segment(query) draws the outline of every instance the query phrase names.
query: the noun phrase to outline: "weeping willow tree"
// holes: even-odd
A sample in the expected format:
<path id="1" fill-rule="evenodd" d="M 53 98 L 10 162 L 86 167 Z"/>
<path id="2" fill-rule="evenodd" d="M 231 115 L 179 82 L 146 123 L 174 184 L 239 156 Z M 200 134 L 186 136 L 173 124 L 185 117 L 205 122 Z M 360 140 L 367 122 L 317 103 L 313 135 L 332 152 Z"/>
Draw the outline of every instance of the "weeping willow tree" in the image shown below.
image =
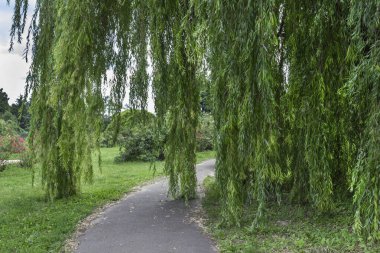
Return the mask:
<path id="1" fill-rule="evenodd" d="M 166 148 L 167 157 L 165 169 L 170 177 L 170 191 L 173 196 L 182 196 L 187 199 L 195 196 L 196 181 L 195 170 L 195 132 L 198 121 L 199 92 L 196 78 L 198 59 L 192 51 L 195 41 L 192 30 L 195 26 L 196 18 L 192 13 L 190 1 L 164 1 L 160 3 L 153 1 L 80 1 L 37 1 L 27 37 L 27 56 L 31 45 L 32 62 L 26 91 L 31 93 L 33 103 L 32 110 L 33 117 L 29 141 L 42 165 L 42 180 L 49 197 L 67 197 L 78 193 L 81 179 L 92 181 L 92 167 L 91 154 L 94 148 L 98 150 L 103 106 L 102 97 L 103 87 L 110 85 L 112 98 L 117 106 L 116 111 L 120 112 L 125 93 L 129 89 L 130 104 L 133 108 L 146 110 L 149 86 L 148 62 L 151 57 L 153 66 L 153 89 L 155 97 L 157 114 L 169 125 L 169 136 Z M 16 0 L 11 35 L 11 49 L 15 39 L 21 42 L 27 16 L 28 0 Z M 111 71 L 113 75 L 107 77 L 107 71 Z"/>
<path id="2" fill-rule="evenodd" d="M 30 144 L 41 162 L 43 183 L 49 197 L 55 196 L 59 198 L 73 195 L 78 192 L 82 176 L 89 182 L 92 178 L 91 150 L 98 145 L 103 107 L 101 95 L 101 88 L 109 60 L 109 52 L 113 45 L 108 42 L 111 36 L 109 29 L 111 22 L 108 14 L 113 10 L 105 8 L 105 3 L 90 1 L 78 3 L 67 1 L 55 1 L 51 2 L 37 1 L 31 25 L 29 29 L 27 45 L 33 40 L 32 55 L 33 60 L 28 78 L 27 91 L 32 91 L 32 101 L 31 111 L 33 115 L 30 133 Z M 18 30 L 19 37 L 26 17 L 20 25 L 19 7 L 25 9 L 29 1 L 16 1 L 14 19 L 16 24 L 12 28 L 12 35 Z"/>
<path id="3" fill-rule="evenodd" d="M 255 226 L 265 213 L 265 204 L 276 199 L 280 204 L 283 195 L 290 195 L 292 201 L 311 205 L 321 211 L 332 210 L 337 200 L 352 198 L 355 209 L 355 230 L 364 237 L 379 239 L 379 157 L 380 139 L 379 34 L 380 6 L 377 0 L 363 2 L 356 0 L 333 1 L 243 0 L 236 1 L 166 0 L 161 1 L 113 0 L 37 0 L 27 33 L 26 56 L 31 55 L 32 60 L 27 88 L 32 98 L 32 121 L 29 141 L 42 166 L 42 180 L 48 197 L 67 197 L 79 193 L 81 181 L 92 179 L 92 152 L 98 150 L 103 106 L 102 92 L 108 85 L 118 113 L 127 92 L 133 108 L 145 110 L 151 88 L 160 125 L 166 124 L 168 128 L 165 171 L 169 178 L 170 194 L 175 197 L 193 198 L 196 193 L 195 154 L 195 135 L 200 107 L 200 87 L 202 82 L 209 82 L 211 86 L 217 145 L 216 179 L 223 205 L 221 212 L 226 223 L 238 224 L 246 205 L 257 205 Z M 15 40 L 21 42 L 26 25 L 28 0 L 15 0 L 13 22 L 11 29 L 11 49 Z"/>
<path id="4" fill-rule="evenodd" d="M 346 21 L 348 14 L 348 2 L 331 2 L 316 1 L 312 3 L 308 1 L 290 1 L 285 3 L 286 9 L 286 28 L 287 37 L 285 43 L 287 49 L 289 69 L 289 76 L 288 91 L 286 95 L 288 110 L 288 118 L 290 126 L 289 142 L 290 146 L 290 168 L 293 176 L 292 197 L 294 201 L 304 203 L 311 202 L 321 210 L 328 210 L 332 208 L 334 201 L 334 194 L 343 195 L 347 192 L 349 165 L 347 161 L 347 146 L 348 142 L 343 119 L 343 114 L 346 106 L 342 101 L 338 91 L 344 84 L 348 69 L 345 63 L 345 58 L 348 45 L 348 35 Z"/>
<path id="5" fill-rule="evenodd" d="M 356 232 L 371 239 L 380 240 L 380 235 L 379 230 L 380 212 L 379 208 L 380 188 L 380 79 L 380 1 L 369 1 L 367 4 L 357 0 L 351 2 L 351 7 L 349 19 L 349 24 L 353 31 L 352 42 L 348 51 L 348 57 L 353 65 L 349 80 L 345 88 L 343 93 L 349 97 L 350 107 L 354 111 L 351 117 L 352 131 L 355 136 L 354 143 L 357 147 L 357 155 L 352 173 L 351 189 L 354 193 L 353 199 L 356 211 L 355 214 L 355 228 Z"/>
<path id="6" fill-rule="evenodd" d="M 196 159 L 195 154 L 196 142 L 195 135 L 198 122 L 199 104 L 199 87 L 196 75 L 198 62 L 197 56 L 194 52 L 195 42 L 193 35 L 196 19 L 193 6 L 190 5 L 190 1 L 162 1 L 160 2 L 152 1 L 151 17 L 152 21 L 151 28 L 152 32 L 151 37 L 152 43 L 154 74 L 153 88 L 155 92 L 156 100 L 156 108 L 158 115 L 165 115 L 169 126 L 167 143 L 165 153 L 166 161 L 165 166 L 165 170 L 169 177 L 169 191 L 173 196 L 182 197 L 187 199 L 195 197 L 196 181 L 195 165 Z"/>
<path id="7" fill-rule="evenodd" d="M 244 205 L 247 201 L 256 200 L 259 204 L 259 217 L 266 201 L 267 191 L 275 191 L 277 183 L 283 179 L 283 170 L 280 165 L 281 129 L 279 124 L 282 119 L 281 113 L 277 113 L 280 106 L 280 96 L 284 89 L 281 79 L 281 69 L 278 65 L 279 38 L 277 31 L 279 24 L 280 1 L 217 1 L 208 3 L 207 10 L 208 60 L 214 85 L 214 106 L 217 135 L 217 156 L 216 177 L 222 196 L 224 204 L 223 214 L 226 220 L 238 223 Z"/>

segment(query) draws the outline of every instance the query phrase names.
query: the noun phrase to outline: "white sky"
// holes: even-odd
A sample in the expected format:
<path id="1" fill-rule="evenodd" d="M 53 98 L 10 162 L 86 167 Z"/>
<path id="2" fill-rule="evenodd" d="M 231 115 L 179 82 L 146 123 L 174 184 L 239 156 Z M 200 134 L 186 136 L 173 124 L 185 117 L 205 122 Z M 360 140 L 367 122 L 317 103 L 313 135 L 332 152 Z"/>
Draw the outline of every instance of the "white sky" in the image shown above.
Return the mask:
<path id="1" fill-rule="evenodd" d="M 29 66 L 22 57 L 23 47 L 22 45 L 15 45 L 15 50 L 11 53 L 8 52 L 10 41 L 10 37 L 9 35 L 12 22 L 13 8 L 13 0 L 10 6 L 6 6 L 6 1 L 0 1 L 0 88 L 3 88 L 10 98 L 9 103 L 13 103 L 18 96 L 24 93 L 25 81 L 27 73 Z M 29 1 L 33 4 L 34 1 Z"/>
<path id="2" fill-rule="evenodd" d="M 0 88 L 3 88 L 10 98 L 9 104 L 13 103 L 19 95 L 24 93 L 26 77 L 30 65 L 23 59 L 22 55 L 25 45 L 15 44 L 14 51 L 10 52 L 8 51 L 10 43 L 10 29 L 12 24 L 13 6 L 15 1 L 11 1 L 10 6 L 7 5 L 5 0 L 0 0 Z M 154 104 L 151 92 L 149 92 L 148 107 L 148 111 L 154 112 Z M 34 8 L 35 0 L 29 0 L 30 4 L 29 11 L 29 18 Z M 150 66 L 148 68 L 148 73 L 151 74 L 152 70 Z M 128 94 L 125 100 L 126 104 L 128 101 Z"/>

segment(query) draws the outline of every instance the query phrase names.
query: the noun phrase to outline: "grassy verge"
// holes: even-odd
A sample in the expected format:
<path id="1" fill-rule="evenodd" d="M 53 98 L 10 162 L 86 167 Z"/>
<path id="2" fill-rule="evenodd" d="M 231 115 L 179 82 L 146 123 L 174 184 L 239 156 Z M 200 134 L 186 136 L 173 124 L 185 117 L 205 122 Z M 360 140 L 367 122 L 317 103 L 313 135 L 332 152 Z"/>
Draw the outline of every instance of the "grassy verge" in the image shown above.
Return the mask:
<path id="1" fill-rule="evenodd" d="M 94 173 L 94 184 L 84 184 L 80 195 L 69 199 L 59 200 L 52 202 L 46 202 L 39 181 L 40 176 L 36 174 L 36 181 L 33 188 L 30 171 L 14 166 L 8 168 L 0 174 L 0 252 L 59 252 L 65 240 L 71 235 L 79 221 L 92 213 L 94 209 L 119 198 L 139 184 L 153 179 L 153 174 L 149 163 L 133 162 L 118 164 L 112 162 L 118 152 L 118 148 L 101 149 L 103 164 L 101 174 L 97 168 Z M 197 154 L 198 161 L 200 162 L 214 156 L 213 151 Z M 156 167 L 156 176 L 162 175 L 163 162 L 157 162 Z"/>
<path id="2" fill-rule="evenodd" d="M 15 160 L 20 159 L 20 154 L 11 154 L 9 158 L 9 160 Z"/>
<path id="3" fill-rule="evenodd" d="M 353 213 L 349 209 L 347 204 L 337 204 L 337 208 L 333 212 L 324 214 L 319 214 L 312 209 L 304 206 L 298 206 L 287 204 L 278 205 L 274 203 L 268 206 L 264 223 L 258 228 L 252 229 L 251 225 L 255 213 L 256 207 L 254 206 L 247 209 L 242 217 L 241 227 L 232 227 L 222 226 L 220 214 L 220 204 L 218 200 L 218 194 L 213 178 L 210 177 L 205 180 L 206 196 L 203 201 L 203 207 L 205 210 L 208 218 L 207 225 L 209 231 L 216 241 L 220 248 L 221 252 L 244 252 L 248 253 L 261 252 L 311 252 L 315 253 L 330 252 L 380 252 L 380 244 L 366 245 L 360 241 L 352 231 L 352 221 Z"/>

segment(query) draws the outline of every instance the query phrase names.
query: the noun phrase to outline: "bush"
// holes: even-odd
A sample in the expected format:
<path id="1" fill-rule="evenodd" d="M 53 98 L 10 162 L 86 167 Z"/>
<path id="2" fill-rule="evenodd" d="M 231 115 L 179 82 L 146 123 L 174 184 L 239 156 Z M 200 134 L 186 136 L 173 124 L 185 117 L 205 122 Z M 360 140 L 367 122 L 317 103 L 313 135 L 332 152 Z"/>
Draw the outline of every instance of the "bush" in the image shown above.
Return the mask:
<path id="1" fill-rule="evenodd" d="M 19 136 L 14 136 L 10 138 L 11 146 L 11 152 L 14 153 L 18 154 L 23 153 L 26 151 L 25 140 L 23 137 Z"/>
<path id="2" fill-rule="evenodd" d="M 164 158 L 163 151 L 163 138 L 156 134 L 151 128 L 147 127 L 143 127 L 139 128 L 135 128 L 129 131 L 126 135 L 125 131 L 123 135 L 123 140 L 118 140 L 124 143 L 121 149 L 120 155 L 114 159 L 116 162 L 135 161 L 150 161 L 161 160 Z"/>
<path id="3" fill-rule="evenodd" d="M 6 167 L 6 160 L 8 160 L 11 154 L 11 142 L 9 137 L 7 136 L 0 136 L 0 171 L 3 171 Z"/>
<path id="4" fill-rule="evenodd" d="M 122 112 L 120 120 L 120 129 L 116 141 L 112 141 L 115 139 L 116 121 L 115 119 L 111 122 L 106 130 L 103 134 L 103 143 L 108 145 L 114 142 L 121 146 L 120 155 L 115 158 L 115 162 L 136 161 L 150 161 L 161 160 L 165 157 L 163 153 L 164 147 L 165 131 L 160 132 L 155 132 L 156 128 L 155 121 L 156 119 L 154 115 L 148 112 L 127 110 L 127 111 Z"/>
<path id="5" fill-rule="evenodd" d="M 115 145 L 114 137 L 112 132 L 110 131 L 105 131 L 101 134 L 100 141 L 100 146 L 103 147 L 108 147 L 106 148 L 114 147 Z"/>
<path id="6" fill-rule="evenodd" d="M 201 152 L 202 151 L 213 150 L 214 146 L 214 121 L 211 115 L 209 114 L 203 114 L 200 118 L 196 136 L 197 146 L 197 151 Z"/>
<path id="7" fill-rule="evenodd" d="M 4 120 L 6 122 L 15 122 L 13 123 L 17 124 L 17 117 L 13 115 L 10 111 L 7 111 L 5 112 L 0 115 L 0 119 Z"/>
<path id="8" fill-rule="evenodd" d="M 130 134 L 130 130 L 138 126 L 150 126 L 154 125 L 155 116 L 152 113 L 134 110 L 128 110 L 121 112 L 119 120 L 121 121 L 117 122 L 117 115 L 113 116 L 111 121 L 103 132 L 101 138 L 101 147 L 113 147 L 116 145 L 124 146 L 123 140 L 125 136 Z"/>
<path id="9" fill-rule="evenodd" d="M 19 163 L 20 167 L 25 168 L 31 169 L 33 166 L 33 156 L 31 151 L 26 149 L 25 151 L 20 154 L 20 158 L 19 158 L 21 162 Z"/>
<path id="10" fill-rule="evenodd" d="M 9 159 L 10 155 L 13 153 L 22 153 L 26 150 L 25 147 L 25 140 L 19 134 L 21 133 L 19 128 L 15 122 L 11 120 L 6 121 L 0 118 L 0 171 L 4 170 L 6 166 L 5 161 Z"/>
<path id="11" fill-rule="evenodd" d="M 120 155 L 115 158 L 115 162 L 136 161 L 145 161 L 164 160 L 164 150 L 166 131 L 164 127 L 158 132 L 156 132 L 155 117 L 153 114 L 139 111 L 126 111 L 121 114 L 120 129 L 116 142 L 121 148 Z M 202 114 L 200 118 L 196 136 L 197 146 L 196 144 L 197 151 L 202 151 L 213 150 L 214 146 L 214 122 L 212 116 L 209 114 Z M 113 146 L 113 139 L 116 126 L 116 122 L 114 119 L 103 134 L 103 138 L 102 142 L 105 147 Z"/>
<path id="12" fill-rule="evenodd" d="M 6 122 L 5 120 L 1 119 L 0 120 L 0 171 L 4 170 L 6 166 L 5 161 L 8 160 L 11 154 L 12 148 L 12 138 L 14 137 L 15 133 L 15 132 L 12 126 L 11 122 Z"/>

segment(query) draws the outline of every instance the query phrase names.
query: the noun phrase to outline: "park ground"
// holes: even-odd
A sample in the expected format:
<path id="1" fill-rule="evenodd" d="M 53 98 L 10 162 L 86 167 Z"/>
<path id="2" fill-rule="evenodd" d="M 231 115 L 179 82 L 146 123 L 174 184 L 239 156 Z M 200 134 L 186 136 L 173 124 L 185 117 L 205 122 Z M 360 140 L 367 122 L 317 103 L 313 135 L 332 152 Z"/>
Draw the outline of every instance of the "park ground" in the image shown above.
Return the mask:
<path id="1" fill-rule="evenodd" d="M 151 163 L 142 162 L 114 163 L 114 158 L 119 152 L 119 148 L 102 148 L 102 165 L 101 171 L 95 166 L 93 184 L 82 184 L 82 192 L 79 196 L 67 199 L 56 200 L 52 202 L 45 199 L 45 195 L 40 182 L 40 172 L 37 168 L 33 187 L 31 171 L 13 165 L 8 167 L 5 171 L 0 173 L 0 252 L 57 252 L 61 251 L 65 241 L 71 236 L 79 222 L 92 213 L 95 209 L 108 203 L 119 199 L 138 185 L 154 179 L 163 175 L 163 162 L 156 162 L 156 170 L 154 176 Z M 197 154 L 197 161 L 200 162 L 214 157 L 214 152 L 203 152 Z"/>
<path id="2" fill-rule="evenodd" d="M 68 199 L 56 200 L 52 202 L 45 200 L 44 193 L 41 187 L 39 171 L 37 168 L 33 187 L 31 171 L 12 165 L 0 174 L 0 252 L 60 252 L 66 240 L 71 237 L 78 223 L 98 208 L 110 202 L 118 200 L 126 193 L 130 192 L 134 187 L 163 175 L 163 162 L 156 162 L 155 177 L 150 163 L 138 162 L 114 163 L 114 158 L 119 152 L 118 148 L 102 148 L 102 154 L 103 164 L 102 171 L 95 167 L 94 184 L 83 184 L 81 195 Z M 262 226 L 252 228 L 252 222 L 256 209 L 255 205 L 246 209 L 241 222 L 241 226 L 227 226 L 222 223 L 220 212 L 221 208 L 213 178 L 207 178 L 205 182 L 206 196 L 203 201 L 206 229 L 215 240 L 221 252 L 244 252 L 248 253 L 263 252 L 380 252 L 380 245 L 368 243 L 359 240 L 352 230 L 352 219 L 353 213 L 348 203 L 337 203 L 337 207 L 332 213 L 318 214 L 309 207 L 286 204 L 278 205 L 274 203 L 267 206 L 267 212 Z M 198 163 L 215 156 L 215 152 L 203 152 L 197 154 Z"/>
<path id="3" fill-rule="evenodd" d="M 221 253 L 233 252 L 246 253 L 258 253 L 277 252 L 281 253 L 296 252 L 319 253 L 329 253 L 342 252 L 347 253 L 374 252 L 380 252 L 380 245 L 376 243 L 365 243 L 359 240 L 357 235 L 353 234 L 352 223 L 353 212 L 350 208 L 349 203 L 336 203 L 336 208 L 331 212 L 320 214 L 310 207 L 284 203 L 280 205 L 276 203 L 272 203 L 267 206 L 264 219 L 259 226 L 252 226 L 257 207 L 253 205 L 247 208 L 244 212 L 239 226 L 230 226 L 224 225 L 220 214 L 221 206 L 218 200 L 218 192 L 216 189 L 214 178 L 209 177 L 204 180 L 206 191 L 206 196 L 203 200 L 203 207 L 207 216 L 206 226 L 208 231 L 217 242 Z M 282 200 L 286 203 L 286 198 Z"/>

